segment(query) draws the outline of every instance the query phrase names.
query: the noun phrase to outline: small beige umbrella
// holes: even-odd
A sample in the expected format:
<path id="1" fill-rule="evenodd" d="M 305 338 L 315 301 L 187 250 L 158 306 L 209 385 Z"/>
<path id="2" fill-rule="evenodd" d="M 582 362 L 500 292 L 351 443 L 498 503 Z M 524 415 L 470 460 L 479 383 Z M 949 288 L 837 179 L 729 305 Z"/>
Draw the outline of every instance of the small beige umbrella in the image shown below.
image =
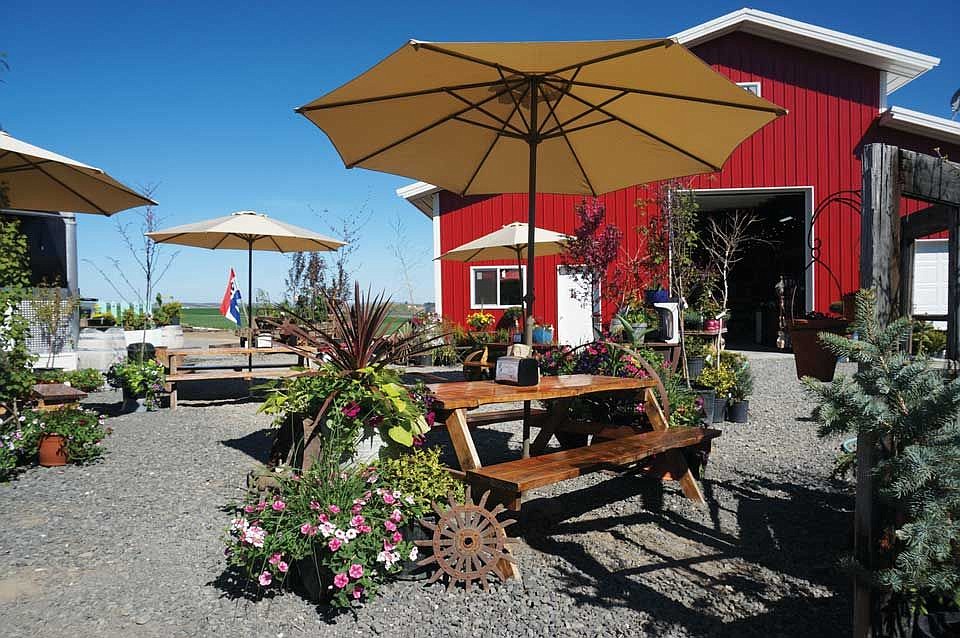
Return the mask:
<path id="1" fill-rule="evenodd" d="M 522 271 L 522 261 L 528 254 L 529 227 L 527 223 L 513 222 L 499 229 L 444 253 L 437 258 L 441 260 L 471 262 L 516 259 L 518 266 L 518 273 Z M 554 231 L 540 228 L 533 228 L 535 256 L 546 256 L 560 254 L 571 237 Z M 528 309 L 523 305 L 524 317 Z"/>
<path id="2" fill-rule="evenodd" d="M 112 178 L 100 169 L 33 145 L 13 137 L 0 130 L 0 184 L 6 188 L 7 206 L 13 209 L 52 212 L 64 211 L 108 215 L 133 207 L 156 204 L 153 200 L 136 192 Z"/>
<path id="3" fill-rule="evenodd" d="M 248 327 L 252 346 L 253 295 L 252 290 L 252 256 L 254 250 L 278 252 L 302 252 L 335 251 L 346 243 L 309 230 L 270 218 L 266 215 L 252 211 L 238 211 L 231 215 L 148 233 L 146 235 L 158 243 L 165 243 L 212 249 L 244 249 L 248 251 Z"/>
<path id="4" fill-rule="evenodd" d="M 522 260 L 528 253 L 529 238 L 533 237 L 534 253 L 538 256 L 544 256 L 560 254 L 571 237 L 557 232 L 536 227 L 531 230 L 527 223 L 513 222 L 499 229 L 447 252 L 436 259 L 465 262 L 517 259 L 518 273 L 522 272 Z M 530 401 L 524 401 L 523 435 L 522 440 L 522 454 L 524 458 L 529 458 L 530 438 Z M 524 301 L 522 307 L 525 319 L 530 310 Z"/>

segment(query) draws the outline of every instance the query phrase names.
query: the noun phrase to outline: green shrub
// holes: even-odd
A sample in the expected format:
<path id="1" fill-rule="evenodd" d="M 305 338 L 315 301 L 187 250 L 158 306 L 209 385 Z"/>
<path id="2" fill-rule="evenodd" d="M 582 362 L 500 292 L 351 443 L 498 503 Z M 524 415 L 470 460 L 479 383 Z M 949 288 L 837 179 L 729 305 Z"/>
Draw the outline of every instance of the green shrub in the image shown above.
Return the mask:
<path id="1" fill-rule="evenodd" d="M 104 451 L 99 444 L 111 432 L 104 424 L 104 417 L 91 410 L 79 408 L 69 408 L 44 412 L 26 411 L 23 415 L 26 423 L 34 422 L 37 429 L 33 434 L 38 438 L 46 434 L 57 434 L 65 438 L 64 450 L 70 463 L 86 463 L 101 457 Z"/>
<path id="2" fill-rule="evenodd" d="M 460 502 L 464 500 L 464 483 L 453 477 L 440 461 L 440 448 L 423 449 L 417 448 L 410 453 L 381 461 L 377 468 L 382 482 L 416 498 L 422 506 L 427 507 L 432 501 L 441 502 L 446 500 L 449 493 Z"/>
<path id="3" fill-rule="evenodd" d="M 7 406 L 15 412 L 19 403 L 28 396 L 34 381 L 32 366 L 37 357 L 28 349 L 26 341 L 29 334 L 29 323 L 19 310 L 19 304 L 23 297 L 17 288 L 0 290 L 0 404 Z"/>
<path id="4" fill-rule="evenodd" d="M 714 389 L 717 397 L 730 397 L 736 385 L 736 378 L 733 370 L 729 365 L 721 363 L 719 366 L 713 365 L 707 365 L 697 380 L 702 385 Z"/>
<path id="5" fill-rule="evenodd" d="M 165 371 L 162 365 L 156 361 L 147 359 L 141 362 L 131 361 L 113 364 L 107 373 L 106 378 L 111 387 L 125 390 L 134 397 L 145 397 L 147 409 L 156 409 L 158 396 L 162 392 L 165 381 Z"/>
<path id="6" fill-rule="evenodd" d="M 90 392 L 97 391 L 105 385 L 106 381 L 103 375 L 98 370 L 91 368 L 71 371 L 59 370 L 45 370 L 34 374 L 36 382 L 55 383 L 68 383 L 69 385 L 85 392 Z"/>
<path id="7" fill-rule="evenodd" d="M 915 354 L 923 354 L 936 356 L 946 348 L 947 338 L 946 332 L 935 328 L 933 324 L 929 322 L 919 321 L 914 324 L 912 336 L 912 349 Z"/>

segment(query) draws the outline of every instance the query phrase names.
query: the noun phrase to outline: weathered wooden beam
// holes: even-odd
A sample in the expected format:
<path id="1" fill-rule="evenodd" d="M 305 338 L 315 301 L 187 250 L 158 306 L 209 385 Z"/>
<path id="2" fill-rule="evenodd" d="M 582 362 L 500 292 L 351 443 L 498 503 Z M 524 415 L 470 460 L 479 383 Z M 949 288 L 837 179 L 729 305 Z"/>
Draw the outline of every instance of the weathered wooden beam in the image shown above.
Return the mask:
<path id="1" fill-rule="evenodd" d="M 946 205 L 935 205 L 905 216 L 901 220 L 901 235 L 906 242 L 926 237 L 932 234 L 948 230 L 956 210 Z"/>
<path id="2" fill-rule="evenodd" d="M 947 358 L 952 361 L 960 359 L 960 317 L 960 264 L 960 209 L 954 207 L 951 211 L 948 240 L 948 255 L 947 336 Z"/>
<path id="3" fill-rule="evenodd" d="M 900 281 L 901 221 L 899 216 L 900 188 L 900 172 L 899 151 L 898 147 L 879 144 L 865 145 L 862 155 L 862 189 L 860 284 L 862 288 L 874 288 L 876 292 L 878 318 L 884 324 L 901 312 Z M 854 524 L 854 552 L 856 560 L 865 568 L 870 569 L 874 566 L 879 530 L 873 469 L 876 463 L 877 442 L 873 436 L 860 433 L 857 440 L 856 497 Z M 854 577 L 854 638 L 866 638 L 873 634 L 874 620 L 878 619 L 877 599 L 867 579 Z"/>
<path id="4" fill-rule="evenodd" d="M 903 195 L 933 203 L 960 206 L 960 164 L 945 159 L 901 149 L 899 156 L 899 164 Z"/>

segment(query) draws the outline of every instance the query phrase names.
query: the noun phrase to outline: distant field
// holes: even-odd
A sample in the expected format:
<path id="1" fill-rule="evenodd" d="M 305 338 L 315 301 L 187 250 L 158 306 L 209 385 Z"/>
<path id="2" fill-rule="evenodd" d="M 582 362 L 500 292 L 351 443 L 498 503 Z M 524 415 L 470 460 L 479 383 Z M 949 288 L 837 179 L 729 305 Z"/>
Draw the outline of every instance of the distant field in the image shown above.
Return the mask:
<path id="1" fill-rule="evenodd" d="M 217 307 L 199 307 L 195 308 L 184 308 L 181 312 L 181 323 L 188 326 L 229 330 L 235 329 L 236 325 L 222 316 Z"/>
<path id="2" fill-rule="evenodd" d="M 228 330 L 234 330 L 236 326 L 221 315 L 218 307 L 196 307 L 181 309 L 181 321 L 183 325 L 202 328 L 212 328 Z M 409 313 L 405 313 L 402 309 L 395 309 L 386 320 L 387 330 L 393 331 L 409 318 Z"/>

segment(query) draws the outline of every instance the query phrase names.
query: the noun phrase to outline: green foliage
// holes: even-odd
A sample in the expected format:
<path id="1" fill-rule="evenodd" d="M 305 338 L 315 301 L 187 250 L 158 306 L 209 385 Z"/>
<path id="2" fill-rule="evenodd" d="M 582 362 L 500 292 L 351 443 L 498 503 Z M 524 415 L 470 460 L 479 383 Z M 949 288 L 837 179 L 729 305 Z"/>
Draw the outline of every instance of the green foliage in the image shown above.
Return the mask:
<path id="1" fill-rule="evenodd" d="M 148 410 L 155 409 L 158 405 L 159 394 L 163 391 L 165 380 L 165 371 L 163 366 L 155 360 L 148 359 L 140 361 L 129 360 L 123 363 L 116 363 L 111 366 L 106 375 L 107 381 L 111 387 L 125 390 L 134 397 L 142 397 L 146 399 L 146 406 Z"/>
<path id="2" fill-rule="evenodd" d="M 900 318 L 883 327 L 876 319 L 874 295 L 862 290 L 856 297 L 856 317 L 850 328 L 859 334 L 857 342 L 836 334 L 821 333 L 820 339 L 834 353 L 860 365 L 853 377 L 839 377 L 826 384 L 807 378 L 804 382 L 819 404 L 814 414 L 822 436 L 853 432 L 865 440 L 875 441 L 877 460 L 873 473 L 877 484 L 882 532 L 877 552 L 880 567 L 871 573 L 878 585 L 887 589 L 899 604 L 887 606 L 903 618 L 905 606 L 919 609 L 942 600 L 952 601 L 960 586 L 960 433 L 960 379 L 946 380 L 924 355 L 913 358 L 904 350 L 911 330 L 910 319 Z"/>
<path id="3" fill-rule="evenodd" d="M 68 383 L 69 385 L 85 392 L 91 392 L 96 391 L 103 387 L 106 381 L 103 375 L 99 370 L 92 368 L 71 371 L 61 370 L 46 370 L 35 374 L 36 382 L 55 383 Z"/>
<path id="4" fill-rule="evenodd" d="M 70 463 L 87 463 L 102 456 L 103 450 L 99 444 L 111 432 L 104 424 L 104 417 L 91 410 L 78 408 L 69 408 L 44 412 L 25 411 L 24 416 L 27 422 L 37 422 L 37 437 L 47 434 L 57 434 L 65 438 L 64 450 Z"/>
<path id="5" fill-rule="evenodd" d="M 921 354 L 926 354 L 932 356 L 937 356 L 946 348 L 947 340 L 946 332 L 935 328 L 931 322 L 918 321 L 914 323 L 912 335 L 912 348 L 914 353 Z"/>
<path id="6" fill-rule="evenodd" d="M 36 455 L 40 431 L 40 421 L 34 413 L 27 414 L 12 414 L 0 422 L 0 480 L 6 481 L 13 476 L 17 468 L 32 462 Z"/>
<path id="7" fill-rule="evenodd" d="M 754 380 L 751 367 L 745 360 L 744 362 L 733 367 L 734 377 L 734 385 L 731 391 L 730 397 L 732 401 L 737 402 L 746 400 L 754 392 Z"/>
<path id="8" fill-rule="evenodd" d="M 155 304 L 152 311 L 152 317 L 154 325 L 161 326 L 179 324 L 181 318 L 182 304 L 177 301 L 172 301 L 164 302 L 161 294 L 159 292 L 156 296 Z"/>
<path id="9" fill-rule="evenodd" d="M 451 493 L 459 502 L 463 502 L 465 486 L 463 482 L 453 477 L 440 461 L 440 448 L 427 449 L 417 448 L 410 453 L 381 461 L 377 466 L 378 473 L 383 483 L 389 485 L 405 494 L 413 496 L 424 509 L 428 508 L 431 502 L 444 502 Z"/>
<path id="10" fill-rule="evenodd" d="M 700 426 L 704 415 L 702 401 L 699 396 L 688 387 L 680 375 L 663 373 L 661 377 L 664 383 L 670 405 L 669 423 L 671 427 L 693 427 Z"/>
<path id="11" fill-rule="evenodd" d="M 707 357 L 714 352 L 714 341 L 705 339 L 692 337 L 685 338 L 685 345 L 686 353 L 688 358 L 695 357 Z"/>
<path id="12" fill-rule="evenodd" d="M 274 423 L 279 426 L 291 415 L 297 414 L 311 418 L 322 418 L 325 425 L 324 440 L 324 457 L 331 463 L 338 464 L 354 457 L 360 439 L 376 434 L 390 447 L 408 448 L 429 429 L 422 401 L 401 384 L 399 376 L 394 370 L 366 368 L 347 374 L 328 363 L 314 374 L 285 380 L 272 389 L 259 412 L 278 416 Z"/>
<path id="13" fill-rule="evenodd" d="M 28 349 L 26 340 L 29 335 L 29 322 L 20 311 L 19 305 L 23 299 L 21 290 L 14 288 L 0 290 L 0 403 L 16 413 L 18 404 L 27 397 L 34 382 L 32 367 L 37 357 Z"/>
<path id="14" fill-rule="evenodd" d="M 19 220 L 15 218 L 0 217 L 0 287 L 25 287 L 30 285 L 29 249 L 26 236 L 21 232 Z"/>
<path id="15" fill-rule="evenodd" d="M 142 312 L 135 310 L 131 307 L 127 307 L 123 312 L 121 316 L 121 321 L 122 327 L 126 330 L 142 330 L 148 328 L 148 317 Z"/>
<path id="16" fill-rule="evenodd" d="M 444 344 L 433 351 L 433 364 L 437 366 L 448 366 L 458 364 L 460 361 L 457 351 L 452 345 Z"/>
<path id="17" fill-rule="evenodd" d="M 418 550 L 406 536 L 406 527 L 422 516 L 424 510 L 412 496 L 378 478 L 373 470 L 361 467 L 351 471 L 326 471 L 316 464 L 304 476 L 273 474 L 279 486 L 270 496 L 251 491 L 237 509 L 236 517 L 225 534 L 228 562 L 242 569 L 246 576 L 263 588 L 282 587 L 295 564 L 316 573 L 323 591 L 332 592 L 332 605 L 344 608 L 361 604 L 376 594 L 378 588 L 401 570 L 403 560 L 416 560 Z"/>
<path id="18" fill-rule="evenodd" d="M 722 363 L 718 366 L 714 364 L 707 365 L 701 373 L 698 379 L 698 383 L 704 386 L 714 389 L 717 397 L 730 397 L 736 386 L 736 377 L 733 369 L 728 364 Z"/>

